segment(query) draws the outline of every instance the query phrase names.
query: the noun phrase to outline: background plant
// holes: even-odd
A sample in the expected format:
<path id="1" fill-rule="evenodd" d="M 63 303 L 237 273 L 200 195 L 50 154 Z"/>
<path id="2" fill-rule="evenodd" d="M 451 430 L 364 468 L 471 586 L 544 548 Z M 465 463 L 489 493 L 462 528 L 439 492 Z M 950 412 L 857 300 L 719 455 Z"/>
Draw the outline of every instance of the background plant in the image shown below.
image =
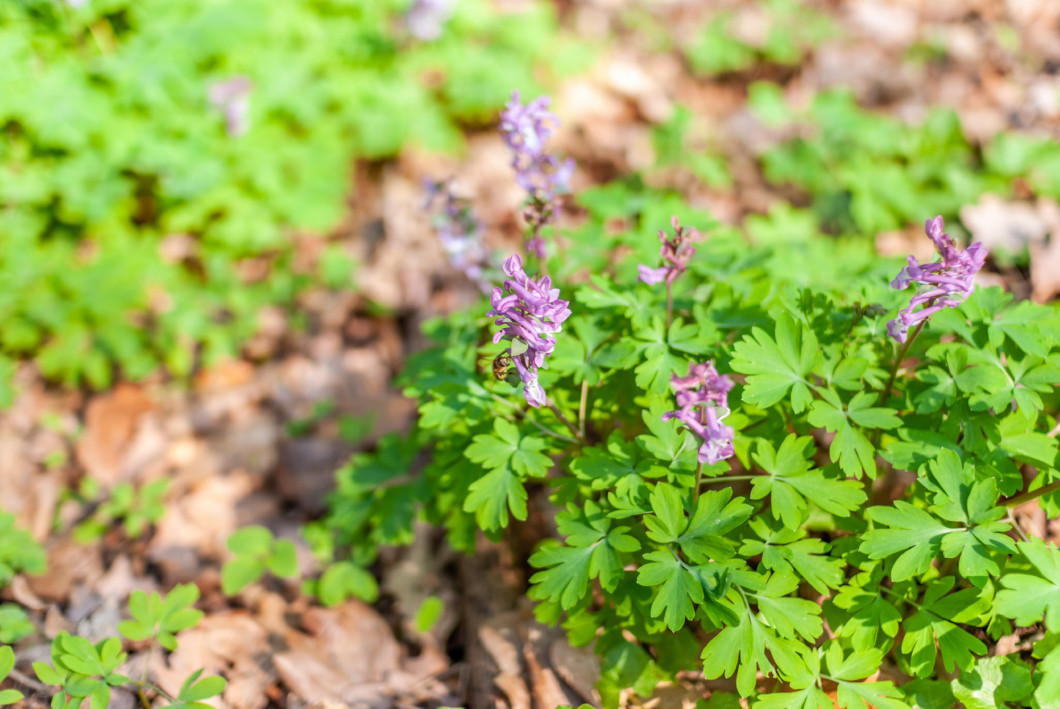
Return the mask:
<path id="1" fill-rule="evenodd" d="M 201 701 L 222 693 L 227 683 L 223 678 L 215 676 L 200 679 L 204 670 L 197 670 L 185 681 L 176 696 L 170 696 L 148 681 L 146 668 L 140 679 L 132 679 L 118 672 L 128 656 L 119 637 L 109 637 L 94 644 L 85 638 L 63 631 L 56 636 L 51 645 L 51 663 L 33 662 L 33 669 L 39 679 L 46 684 L 57 687 L 51 705 L 54 709 L 76 709 L 88 701 L 90 709 L 102 709 L 108 706 L 113 688 L 122 687 L 135 692 L 144 709 L 153 706 L 147 694 L 155 693 L 165 696 L 174 709 L 204 709 L 210 705 Z M 132 619 L 119 624 L 119 632 L 130 640 L 156 642 L 169 651 L 177 648 L 176 633 L 194 627 L 202 617 L 202 612 L 191 607 L 199 597 L 198 588 L 190 583 L 176 587 L 164 598 L 156 592 L 135 591 L 130 597 L 129 608 Z"/>
<path id="2" fill-rule="evenodd" d="M 136 489 L 129 483 L 120 483 L 113 488 L 107 498 L 99 504 L 90 518 L 78 524 L 73 531 L 74 537 L 78 542 L 86 543 L 99 538 L 115 523 L 121 523 L 126 535 L 130 539 L 136 539 L 141 536 L 148 526 L 159 521 L 165 512 L 164 498 L 168 485 L 168 479 L 162 478 Z M 78 493 L 82 500 L 92 500 L 100 494 L 99 485 L 89 478 L 85 478 Z"/>
<path id="3" fill-rule="evenodd" d="M 268 571 L 281 578 L 295 578 L 298 573 L 298 568 L 295 545 L 291 540 L 274 538 L 270 530 L 262 526 L 254 525 L 239 529 L 228 538 L 226 546 L 235 556 L 222 567 L 221 579 L 223 591 L 228 595 L 234 595 L 250 584 L 258 580 Z"/>
<path id="4" fill-rule="evenodd" d="M 22 0 L 0 7 L 0 43 L 6 99 L 0 109 L 4 138 L 0 147 L 0 228 L 6 246 L 0 254 L 0 319 L 0 404 L 13 396 L 8 384 L 15 359 L 32 357 L 47 377 L 75 386 L 107 387 L 117 368 L 134 380 L 162 366 L 181 377 L 202 361 L 233 353 L 257 327 L 257 312 L 264 304 L 286 304 L 308 281 L 348 284 L 352 262 L 337 245 L 325 251 L 320 275 L 291 272 L 292 232 L 326 233 L 342 218 L 351 161 L 391 157 L 407 144 L 451 152 L 461 146 L 460 124 L 480 122 L 502 106 L 513 86 L 535 88 L 534 67 L 570 67 L 571 53 L 555 43 L 555 19 L 546 3 L 537 3 L 514 19 L 477 0 L 462 1 L 436 41 L 418 41 L 405 29 L 403 0 L 357 3 L 338 0 L 225 2 L 100 0 L 75 6 L 50 0 Z M 261 257 L 272 265 L 267 278 L 241 277 L 239 263 Z"/>
<path id="5" fill-rule="evenodd" d="M 0 511 L 0 588 L 10 582 L 15 575 L 22 572 L 41 573 L 45 570 L 46 558 L 44 549 L 28 532 L 16 526 L 14 515 Z"/>
<path id="6" fill-rule="evenodd" d="M 443 525 L 452 546 L 471 553 L 479 530 L 495 540 L 515 521 L 527 520 L 529 497 L 546 494 L 556 508 L 557 539 L 543 539 L 529 563 L 537 569 L 527 589 L 541 620 L 562 623 L 575 644 L 592 644 L 603 659 L 602 695 L 610 706 L 627 687 L 647 696 L 659 682 L 689 669 L 734 680 L 737 691 L 762 707 L 813 706 L 831 702 L 824 690 L 835 686 L 842 707 L 978 706 L 970 694 L 983 686 L 996 701 L 1044 705 L 1060 699 L 1052 650 L 1058 640 L 1053 605 L 1059 551 L 1013 524 L 1012 508 L 1036 498 L 1050 516 L 1060 510 L 1060 463 L 1055 435 L 1060 397 L 1060 309 L 1018 302 L 998 288 L 979 288 L 959 307 L 936 312 L 902 347 L 887 336 L 886 324 L 909 299 L 889 286 L 902 264 L 874 256 L 864 237 L 835 240 L 804 222 L 800 239 L 764 239 L 754 247 L 735 229 L 713 229 L 673 287 L 673 320 L 667 325 L 665 288 L 636 283 L 637 265 L 657 263 L 662 212 L 677 200 L 628 180 L 580 196 L 589 211 L 586 233 L 617 217 L 632 225 L 607 248 L 595 250 L 572 234 L 572 249 L 546 265 L 553 274 L 595 273 L 580 287 L 558 274 L 555 281 L 573 311 L 539 380 L 556 408 L 527 409 L 520 390 L 482 366 L 509 346 L 490 342 L 493 325 L 481 317 L 486 305 L 429 323 L 427 331 L 440 345 L 415 357 L 401 379 L 420 404 L 420 419 L 408 439 L 386 438 L 373 456 L 358 456 L 340 472 L 326 528 L 336 549 L 350 549 L 350 564 L 371 565 L 380 545 L 408 543 L 415 519 Z M 707 360 L 735 382 L 725 423 L 734 430 L 733 458 L 704 466 L 695 459 L 700 440 L 663 413 L 675 409 L 670 379 Z M 994 643 L 1021 627 L 1037 641 L 999 660 L 988 656 Z M 766 235 L 796 215 L 780 210 L 747 226 Z M 683 224 L 709 227 L 709 217 L 683 206 L 676 211 Z M 430 448 L 430 462 L 413 467 L 414 450 Z"/>

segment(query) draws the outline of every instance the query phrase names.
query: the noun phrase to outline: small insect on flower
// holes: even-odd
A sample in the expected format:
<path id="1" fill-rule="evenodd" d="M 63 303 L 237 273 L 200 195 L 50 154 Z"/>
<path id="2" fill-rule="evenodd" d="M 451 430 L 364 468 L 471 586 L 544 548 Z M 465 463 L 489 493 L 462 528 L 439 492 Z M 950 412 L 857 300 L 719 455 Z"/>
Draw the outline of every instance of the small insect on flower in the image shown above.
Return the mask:
<path id="1" fill-rule="evenodd" d="M 923 288 L 913 297 L 908 306 L 900 311 L 897 318 L 888 323 L 888 334 L 900 343 L 906 343 L 909 328 L 920 324 L 933 314 L 947 307 L 956 307 L 974 291 L 973 278 L 985 263 L 987 253 L 981 242 L 974 243 L 963 251 L 959 250 L 951 237 L 943 232 L 944 224 L 942 215 L 925 221 L 925 231 L 942 257 L 941 261 L 928 264 L 920 264 L 913 255 L 908 255 L 907 264 L 891 283 L 892 288 L 902 290 L 912 284 Z M 923 306 L 918 312 L 913 310 L 919 306 Z"/>
<path id="2" fill-rule="evenodd" d="M 496 356 L 492 361 L 492 370 L 494 378 L 499 381 L 506 381 L 513 385 L 519 381 L 518 376 L 512 371 L 513 363 L 512 357 L 509 351 L 505 351 Z"/>

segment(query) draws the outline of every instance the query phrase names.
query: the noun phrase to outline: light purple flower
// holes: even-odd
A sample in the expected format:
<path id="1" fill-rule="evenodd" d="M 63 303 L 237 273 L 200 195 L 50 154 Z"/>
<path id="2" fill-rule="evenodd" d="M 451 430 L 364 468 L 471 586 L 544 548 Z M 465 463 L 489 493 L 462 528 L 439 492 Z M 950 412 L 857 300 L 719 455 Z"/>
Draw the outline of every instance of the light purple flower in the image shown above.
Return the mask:
<path id="1" fill-rule="evenodd" d="M 413 0 L 412 4 L 406 13 L 406 25 L 410 33 L 417 39 L 423 41 L 430 41 L 438 39 L 441 35 L 445 24 L 453 12 L 455 0 Z"/>
<path id="2" fill-rule="evenodd" d="M 482 239 L 482 226 L 474 214 L 467 200 L 456 197 L 447 181 L 424 180 L 423 185 L 428 196 L 424 208 L 430 211 L 439 201 L 442 209 L 434 211 L 431 220 L 444 250 L 452 266 L 461 271 L 485 292 L 490 292 L 490 284 L 484 277 L 484 270 L 490 266 L 490 254 Z"/>
<path id="3" fill-rule="evenodd" d="M 987 253 L 981 242 L 976 242 L 963 251 L 959 250 L 950 236 L 944 233 L 944 221 L 941 215 L 925 222 L 925 232 L 932 240 L 942 259 L 938 262 L 921 265 L 913 255 L 908 255 L 907 266 L 903 268 L 891 283 L 892 288 L 901 290 L 912 284 L 922 288 L 912 299 L 907 307 L 899 311 L 897 318 L 889 322 L 887 327 L 888 335 L 901 343 L 906 343 L 909 328 L 917 326 L 935 313 L 947 307 L 957 307 L 974 289 L 973 277 L 984 265 Z M 920 310 L 913 312 L 919 306 L 923 306 Z"/>
<path id="4" fill-rule="evenodd" d="M 700 463 L 713 464 L 734 455 L 734 429 L 720 422 L 730 413 L 727 400 L 728 394 L 734 384 L 727 375 L 719 375 L 713 363 L 709 361 L 701 364 L 690 364 L 688 377 L 673 376 L 671 382 L 679 409 L 663 415 L 662 420 L 678 419 L 703 440 L 696 457 Z"/>
<path id="5" fill-rule="evenodd" d="M 661 267 L 652 269 L 644 265 L 638 265 L 639 280 L 649 285 L 653 285 L 663 281 L 667 274 L 669 269 L 666 267 Z"/>
<path id="6" fill-rule="evenodd" d="M 537 280 L 529 278 L 523 269 L 519 255 L 512 255 L 504 261 L 503 271 L 510 278 L 504 282 L 504 287 L 494 287 L 491 299 L 492 307 L 487 316 L 496 318 L 495 323 L 502 328 L 494 334 L 493 342 L 498 343 L 506 337 L 513 341 L 509 352 L 524 387 L 524 396 L 529 405 L 540 408 L 548 400 L 538 381 L 538 368 L 545 365 L 547 356 L 553 352 L 556 344 L 555 335 L 562 330 L 561 325 L 570 315 L 569 302 L 559 298 L 559 289 L 551 288 L 551 280 L 547 276 Z"/>
<path id="7" fill-rule="evenodd" d="M 664 265 L 657 268 L 652 268 L 646 265 L 638 265 L 639 280 L 649 285 L 653 285 L 665 280 L 668 286 L 672 284 L 677 277 L 687 269 L 688 262 L 695 253 L 695 249 L 690 242 L 698 241 L 702 237 L 699 231 L 692 227 L 682 227 L 677 217 L 673 216 L 671 220 L 671 225 L 675 232 L 673 237 L 669 237 L 663 230 L 659 230 L 660 252 Z"/>
<path id="8" fill-rule="evenodd" d="M 542 95 L 525 106 L 521 103 L 519 92 L 514 92 L 501 115 L 499 128 L 502 138 L 512 155 L 512 164 L 517 182 L 528 194 L 524 215 L 529 227 L 528 251 L 540 257 L 544 256 L 544 243 L 541 237 L 541 229 L 554 219 L 559 207 L 559 196 L 570 191 L 570 182 L 574 168 L 573 160 L 562 160 L 546 151 L 546 144 L 559 123 L 558 118 L 549 111 L 550 99 Z"/>
<path id="9" fill-rule="evenodd" d="M 211 106 L 223 113 L 226 123 L 226 130 L 229 136 L 238 137 L 245 134 L 249 126 L 249 97 L 254 85 L 247 76 L 237 76 L 225 81 L 215 82 L 209 88 L 208 95 Z"/>

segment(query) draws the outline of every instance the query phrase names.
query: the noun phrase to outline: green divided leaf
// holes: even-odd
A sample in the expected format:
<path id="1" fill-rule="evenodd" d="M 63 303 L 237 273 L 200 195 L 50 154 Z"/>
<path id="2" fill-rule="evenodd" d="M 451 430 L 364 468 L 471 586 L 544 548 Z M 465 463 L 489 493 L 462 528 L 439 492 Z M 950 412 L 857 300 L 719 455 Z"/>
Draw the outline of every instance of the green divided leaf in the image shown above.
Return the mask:
<path id="1" fill-rule="evenodd" d="M 710 560 L 723 561 L 730 559 L 734 553 L 734 544 L 724 536 L 748 519 L 753 509 L 740 498 L 731 501 L 731 489 L 709 491 L 702 494 L 696 502 L 695 513 L 691 519 L 687 519 L 680 493 L 671 484 L 659 483 L 651 494 L 651 504 L 654 514 L 644 518 L 649 538 L 661 544 L 676 544 L 692 564 L 704 563 Z"/>
<path id="2" fill-rule="evenodd" d="M 962 532 L 959 528 L 948 527 L 928 513 L 907 502 L 899 500 L 895 502 L 893 507 L 872 507 L 866 511 L 866 516 L 873 521 L 886 527 L 869 531 L 864 534 L 860 549 L 874 559 L 883 559 L 902 552 L 892 567 L 891 576 L 896 581 L 901 581 L 926 572 L 941 548 L 941 538 L 952 532 Z"/>
<path id="3" fill-rule="evenodd" d="M 507 466 L 522 476 L 539 477 L 546 475 L 553 462 L 548 456 L 539 452 L 548 446 L 540 437 L 532 435 L 522 435 L 518 427 L 504 419 L 497 419 L 494 423 L 494 434 L 484 434 L 476 435 L 465 453 L 468 459 L 488 469 L 498 469 Z"/>
<path id="4" fill-rule="evenodd" d="M 1028 627 L 1044 620 L 1047 627 L 1054 632 L 1060 632 L 1060 550 L 1053 544 L 1037 538 L 1018 544 L 1019 551 L 1042 576 L 1009 572 L 1001 577 L 1001 584 L 1005 587 L 997 595 L 997 609 L 999 613 L 1015 620 L 1018 625 Z"/>
<path id="5" fill-rule="evenodd" d="M 789 395 L 793 410 L 798 414 L 810 405 L 812 398 L 808 374 L 821 363 L 822 357 L 817 340 L 813 332 L 786 313 L 777 318 L 774 338 L 759 328 L 752 328 L 752 336 L 747 336 L 733 346 L 732 370 L 748 375 L 743 397 L 746 402 L 764 408 L 773 406 Z"/>
<path id="6" fill-rule="evenodd" d="M 873 507 L 865 513 L 872 520 L 889 528 L 871 530 L 863 535 L 861 550 L 874 559 L 885 558 L 904 550 L 892 567 L 892 578 L 896 581 L 908 579 L 926 572 L 935 556 L 940 552 L 947 558 L 959 558 L 958 569 L 963 576 L 974 578 L 998 575 L 999 567 L 993 556 L 997 553 L 1007 554 L 1015 552 L 1015 543 L 1005 534 L 1008 524 L 996 521 L 1006 513 L 996 506 L 998 495 L 993 479 L 975 480 L 974 468 L 969 464 L 963 464 L 955 452 L 945 449 L 929 464 L 930 477 L 923 480 L 925 486 L 934 491 L 934 503 L 927 512 L 904 501 L 897 501 L 893 507 Z M 946 521 L 960 526 L 947 526 Z"/>
<path id="7" fill-rule="evenodd" d="M 954 577 L 944 577 L 928 584 L 922 601 L 915 605 L 917 612 L 905 620 L 902 626 L 905 632 L 901 647 L 902 652 L 908 654 L 911 668 L 917 677 L 929 677 L 934 674 L 937 653 L 941 654 L 943 665 L 949 673 L 958 669 L 966 672 L 975 661 L 975 656 L 984 654 L 988 649 L 982 641 L 958 625 L 962 623 L 976 623 L 989 609 L 989 600 L 979 589 L 970 588 L 945 595 L 954 585 Z"/>
<path id="8" fill-rule="evenodd" d="M 329 565 L 321 576 L 316 587 L 317 594 L 323 604 L 327 606 L 334 606 L 352 596 L 372 604 L 378 597 L 379 592 L 376 580 L 368 571 L 349 561 L 341 561 Z"/>
<path id="9" fill-rule="evenodd" d="M 760 439 L 758 449 L 753 458 L 769 476 L 753 478 L 751 499 L 760 499 L 769 494 L 772 513 L 789 529 L 797 529 L 805 520 L 808 508 L 807 499 L 828 512 L 841 517 L 846 517 L 863 503 L 866 497 L 861 485 L 854 481 L 829 478 L 822 469 L 814 469 L 808 457 L 813 450 L 813 439 L 808 437 L 797 437 L 791 433 L 782 443 L 779 450 L 775 450 L 767 439 Z"/>
<path id="10" fill-rule="evenodd" d="M 527 494 L 521 478 L 506 464 L 489 472 L 472 483 L 463 505 L 463 511 L 474 513 L 477 524 L 486 531 L 495 531 L 507 527 L 509 519 L 509 511 L 517 520 L 525 520 L 527 515 Z"/>
<path id="11" fill-rule="evenodd" d="M 629 534 L 628 526 L 612 526 L 612 521 L 603 515 L 599 505 L 590 501 L 586 503 L 584 513 L 572 508 L 560 513 L 557 518 L 560 533 L 566 536 L 566 544 L 545 543 L 529 559 L 531 565 L 542 570 L 531 576 L 531 597 L 541 600 L 557 599 L 564 610 L 570 610 L 588 594 L 590 579 L 599 578 L 601 586 L 608 591 L 613 591 L 624 573 L 622 555 L 632 553 L 640 548 L 639 542 Z"/>

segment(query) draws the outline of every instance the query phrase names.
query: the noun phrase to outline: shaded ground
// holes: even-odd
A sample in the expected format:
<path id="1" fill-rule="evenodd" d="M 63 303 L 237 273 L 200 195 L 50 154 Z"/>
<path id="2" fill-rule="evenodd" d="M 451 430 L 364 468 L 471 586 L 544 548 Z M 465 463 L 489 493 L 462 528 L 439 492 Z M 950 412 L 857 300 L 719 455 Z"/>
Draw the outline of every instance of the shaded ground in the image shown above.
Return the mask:
<path id="1" fill-rule="evenodd" d="M 131 675 L 148 663 L 159 684 L 170 692 L 199 667 L 230 679 L 222 706 L 244 709 L 291 705 L 395 707 L 455 705 L 525 708 L 598 701 L 592 689 L 598 667 L 591 653 L 571 648 L 559 632 L 536 624 L 521 594 L 526 575 L 520 551 L 484 543 L 479 557 L 462 559 L 443 549 L 427 528 L 410 548 L 391 553 L 377 565 L 384 596 L 374 609 L 357 602 L 321 610 L 299 593 L 298 582 L 268 581 L 228 600 L 219 589 L 226 536 L 242 525 L 262 524 L 299 544 L 301 570 L 311 575 L 316 565 L 298 534 L 300 524 L 320 513 L 336 467 L 384 434 L 408 427 L 413 409 L 388 383 L 408 354 L 421 346 L 420 321 L 472 301 L 476 290 L 450 270 L 421 212 L 420 178 L 456 175 L 461 192 L 472 197 L 495 247 L 517 244 L 519 190 L 511 181 L 504 147 L 492 132 L 479 132 L 460 161 L 410 154 L 395 163 L 356 166 L 350 218 L 336 238 L 364 264 L 355 278 L 356 294 L 312 291 L 299 304 L 307 326 L 299 331 L 279 310 L 263 313 L 261 334 L 245 348 L 245 358 L 203 371 L 186 390 L 157 380 L 90 397 L 46 388 L 28 366 L 19 373 L 21 399 L 0 421 L 0 500 L 49 550 L 47 574 L 18 578 L 1 596 L 29 608 L 39 634 L 17 644 L 20 663 L 48 658 L 47 639 L 65 628 L 94 639 L 114 634 L 130 592 L 194 581 L 202 590 L 205 619 L 168 658 L 141 648 L 130 657 Z M 591 41 L 609 42 L 592 71 L 557 88 L 554 105 L 564 122 L 556 147 L 579 162 L 575 190 L 654 165 L 650 130 L 681 104 L 693 114 L 693 138 L 721 147 L 735 180 L 734 189 L 708 189 L 684 170 L 653 171 L 651 180 L 680 188 L 691 202 L 730 224 L 794 196 L 764 182 L 754 159 L 783 136 L 758 122 L 746 107 L 747 85 L 760 78 L 779 81 L 787 97 L 797 103 L 823 87 L 848 86 L 866 107 L 914 121 L 936 104 L 956 108 L 969 140 L 981 141 L 1010 128 L 1055 133 L 1060 127 L 1060 5 L 1049 0 L 822 3 L 839 32 L 794 67 L 765 64 L 710 80 L 694 76 L 681 55 L 657 45 L 670 27 L 680 34 L 701 25 L 703 15 L 723 6 L 736 12 L 735 32 L 752 42 L 768 21 L 759 3 L 658 1 L 649 15 L 625 0 L 563 3 L 564 25 Z M 1027 233 L 1032 266 L 991 275 L 1019 293 L 1045 300 L 1060 292 L 1060 208 L 1042 199 L 1012 203 L 986 198 L 961 217 L 978 238 Z M 62 496 L 86 475 L 107 486 L 169 478 L 166 514 L 150 534 L 133 542 L 115 529 L 93 544 L 76 544 L 68 532 L 87 512 Z M 708 685 L 691 676 L 684 685 L 663 689 L 652 707 L 690 706 Z M 429 632 L 418 632 L 411 618 L 427 594 L 442 597 L 446 611 Z M 1017 512 L 1029 533 L 1059 535 L 1060 530 L 1034 506 Z M 908 232 L 880 235 L 877 246 L 885 253 L 903 252 L 920 227 L 913 224 Z M 48 703 L 43 688 L 18 680 L 30 707 Z M 931 61 L 909 60 L 924 46 L 931 48 Z M 132 695 L 114 700 L 131 707 Z"/>

